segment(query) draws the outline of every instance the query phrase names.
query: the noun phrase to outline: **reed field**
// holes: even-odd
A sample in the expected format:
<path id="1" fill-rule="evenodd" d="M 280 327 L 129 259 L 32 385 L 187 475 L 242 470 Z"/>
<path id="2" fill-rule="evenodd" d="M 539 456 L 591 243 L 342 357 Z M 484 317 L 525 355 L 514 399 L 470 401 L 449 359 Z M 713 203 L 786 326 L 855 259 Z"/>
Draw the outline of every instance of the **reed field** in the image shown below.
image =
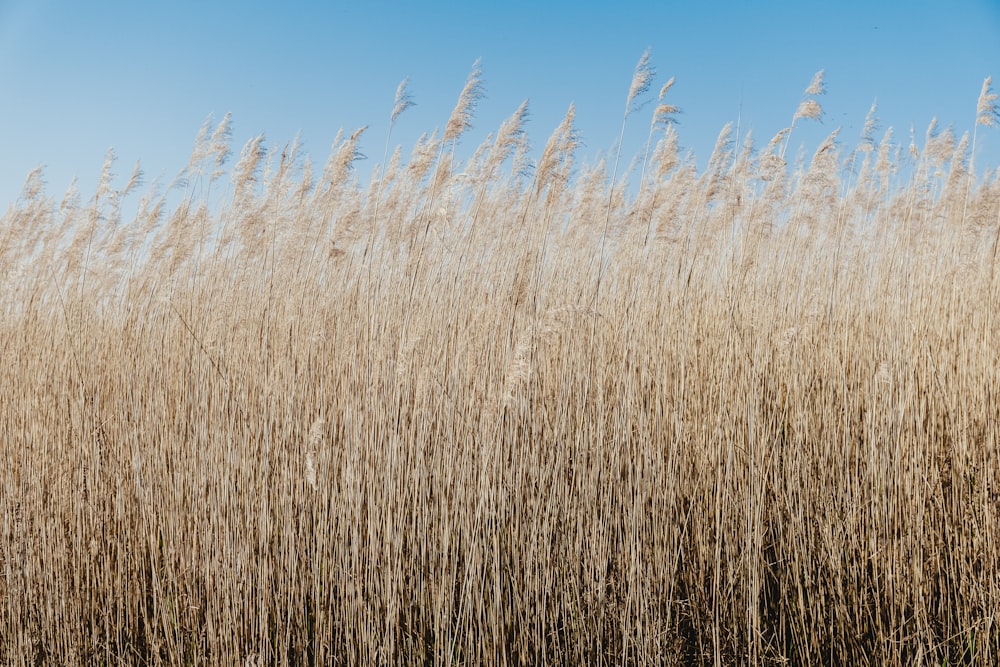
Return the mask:
<path id="1" fill-rule="evenodd" d="M 475 67 L 446 123 L 405 150 L 394 147 L 391 129 L 412 101 L 403 82 L 385 136 L 341 133 L 324 164 L 313 165 L 297 143 L 231 147 L 230 118 L 205 123 L 181 180 L 164 190 L 121 175 L 110 151 L 95 194 L 51 196 L 37 170 L 0 220 L 0 663 L 7 665 L 916 665 L 992 665 L 1000 661 L 1000 174 L 977 167 L 976 139 L 1000 122 L 990 79 L 970 93 L 968 134 L 934 125 L 912 137 L 879 127 L 874 106 L 858 138 L 840 132 L 799 154 L 796 132 L 822 115 L 823 75 L 817 75 L 778 136 L 757 141 L 745 128 L 725 127 L 703 167 L 679 147 L 676 88 L 655 88 L 651 62 L 643 56 L 624 99 L 621 129 L 648 126 L 648 148 L 634 157 L 612 147 L 605 161 L 582 162 L 572 106 L 548 138 L 529 146 L 524 105 L 475 148 L 468 131 L 484 87 Z M 363 146 L 381 166 L 363 181 L 357 163 Z"/>

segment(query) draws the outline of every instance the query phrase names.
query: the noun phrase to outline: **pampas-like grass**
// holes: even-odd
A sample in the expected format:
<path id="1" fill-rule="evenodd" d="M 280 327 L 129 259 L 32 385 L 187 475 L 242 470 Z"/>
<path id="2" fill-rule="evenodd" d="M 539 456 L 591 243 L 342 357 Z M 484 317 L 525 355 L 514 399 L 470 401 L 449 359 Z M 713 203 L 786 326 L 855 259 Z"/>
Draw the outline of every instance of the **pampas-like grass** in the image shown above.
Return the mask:
<path id="1" fill-rule="evenodd" d="M 784 154 L 797 122 L 822 117 L 823 73 L 814 77 L 790 123 L 758 151 L 744 126 L 725 127 L 704 167 L 682 153 L 671 79 L 661 87 L 637 177 L 620 176 L 610 161 L 582 162 L 573 106 L 537 154 L 529 148 L 526 103 L 474 149 L 464 149 L 483 90 L 477 64 L 442 132 L 423 135 L 411 149 L 389 148 L 394 125 L 412 102 L 405 80 L 395 92 L 382 161 L 369 180 L 356 168 L 367 135 L 340 133 L 317 177 L 297 141 L 269 146 L 256 136 L 229 167 L 230 117 L 199 131 L 190 162 L 165 192 L 153 187 L 130 207 L 142 178 L 118 178 L 109 152 L 94 196 L 48 197 L 42 170 L 33 171 L 0 226 L 0 664 L 951 664 L 996 665 L 1000 600 L 998 383 L 995 268 L 1000 244 L 1000 191 L 995 174 L 976 174 L 976 132 L 995 128 L 995 95 L 986 79 L 971 133 L 932 126 L 900 147 L 891 127 L 878 134 L 874 104 L 853 150 L 836 128 L 797 162 Z M 638 114 L 657 77 L 647 52 L 632 73 L 622 124 Z"/>
<path id="2" fill-rule="evenodd" d="M 816 96 L 823 95 L 826 91 L 823 81 L 824 71 L 820 70 L 814 76 L 810 84 L 804 92 L 804 96 L 792 118 L 792 122 L 785 137 L 785 142 L 781 151 L 781 157 L 784 158 L 788 143 L 789 135 L 794 128 L 796 123 L 800 119 L 805 119 L 821 121 L 823 116 L 823 111 L 819 101 L 815 99 Z"/>
<path id="3" fill-rule="evenodd" d="M 978 99 L 976 124 L 988 127 L 994 127 L 1000 120 L 1000 107 L 997 103 L 998 95 L 992 90 L 992 77 L 985 77 L 981 92 Z"/>
<path id="4" fill-rule="evenodd" d="M 455 141 L 470 128 L 473 115 L 477 105 L 484 95 L 484 90 L 482 82 L 482 75 L 481 64 L 478 59 L 474 64 L 456 104 L 451 113 L 445 126 L 443 141 L 447 143 Z"/>

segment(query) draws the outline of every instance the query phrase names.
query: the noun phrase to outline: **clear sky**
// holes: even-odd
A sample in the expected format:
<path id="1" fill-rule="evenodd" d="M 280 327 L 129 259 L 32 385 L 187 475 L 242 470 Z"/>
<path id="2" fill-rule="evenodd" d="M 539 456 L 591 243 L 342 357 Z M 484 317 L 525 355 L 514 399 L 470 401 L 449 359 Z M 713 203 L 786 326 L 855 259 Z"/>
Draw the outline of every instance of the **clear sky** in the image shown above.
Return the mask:
<path id="1" fill-rule="evenodd" d="M 0 208 L 15 198 L 29 169 L 44 164 L 49 193 L 59 198 L 76 174 L 84 201 L 92 195 L 105 151 L 113 145 L 119 157 L 116 173 L 123 184 L 136 160 L 140 160 L 148 182 L 168 183 L 186 163 L 198 128 L 208 116 L 233 112 L 234 154 L 251 137 L 264 132 L 268 146 L 281 146 L 299 133 L 314 163 L 323 163 L 338 129 L 369 125 L 361 150 L 370 158 L 359 166 L 365 177 L 380 159 L 396 86 L 406 76 L 417 106 L 402 115 L 392 138 L 407 153 L 416 136 L 444 125 L 474 61 L 481 56 L 486 93 L 464 145 L 475 146 L 527 97 L 531 115 L 527 129 L 535 146 L 540 148 L 573 101 L 584 145 L 581 158 L 591 161 L 614 146 L 634 65 L 648 46 L 658 74 L 650 98 L 670 75 L 678 80 L 666 100 L 682 108 L 680 139 L 704 163 L 722 126 L 731 119 L 753 129 L 758 147 L 789 122 L 814 72 L 826 69 L 825 122 L 804 128 L 792 140 L 810 151 L 826 133 L 842 126 L 842 142 L 853 147 L 872 101 L 877 99 L 882 127 L 892 126 L 905 147 L 912 125 L 920 138 L 933 116 L 959 133 L 972 130 L 982 79 L 992 74 L 1000 91 L 1000 0 L 805 0 L 793 1 L 731 0 L 620 2 L 509 0 L 503 3 L 421 1 L 282 2 L 183 0 L 167 2 L 119 1 L 0 0 Z M 980 128 L 977 167 L 1000 166 L 1000 128 Z M 630 121 L 625 153 L 638 151 L 648 127 L 651 105 Z"/>

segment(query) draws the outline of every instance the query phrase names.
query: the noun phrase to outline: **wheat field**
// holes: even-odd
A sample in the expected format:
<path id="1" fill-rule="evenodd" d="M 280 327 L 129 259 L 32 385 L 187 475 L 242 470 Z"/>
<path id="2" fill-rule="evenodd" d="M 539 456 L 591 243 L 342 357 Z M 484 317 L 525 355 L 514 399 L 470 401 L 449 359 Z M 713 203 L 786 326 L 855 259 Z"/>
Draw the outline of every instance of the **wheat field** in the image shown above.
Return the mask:
<path id="1" fill-rule="evenodd" d="M 648 124 L 648 147 L 627 166 L 619 150 L 593 165 L 579 161 L 573 108 L 538 149 L 529 146 L 523 105 L 475 150 L 458 150 L 484 89 L 475 67 L 444 129 L 425 135 L 405 154 L 392 143 L 392 127 L 411 102 L 405 82 L 398 90 L 387 137 L 340 134 L 321 169 L 294 143 L 267 148 L 259 136 L 230 157 L 230 117 L 204 125 L 182 178 L 165 192 L 145 190 L 138 170 L 121 186 L 110 151 L 94 195 L 49 196 L 38 170 L 0 220 L 0 661 L 7 665 L 620 665 L 760 664 L 987 665 L 1000 661 L 1000 315 L 1000 171 L 976 171 L 976 133 L 996 131 L 997 109 L 990 79 L 984 82 L 971 135 L 933 126 L 908 141 L 878 127 L 875 107 L 856 141 L 834 132 L 803 159 L 793 158 L 797 127 L 822 115 L 823 75 L 814 78 L 786 130 L 759 144 L 726 126 L 703 169 L 679 148 L 672 79 L 655 95 L 652 64 L 643 56 L 628 91 L 621 126 Z M 386 150 L 380 167 L 363 183 L 355 163 L 365 139 Z"/>

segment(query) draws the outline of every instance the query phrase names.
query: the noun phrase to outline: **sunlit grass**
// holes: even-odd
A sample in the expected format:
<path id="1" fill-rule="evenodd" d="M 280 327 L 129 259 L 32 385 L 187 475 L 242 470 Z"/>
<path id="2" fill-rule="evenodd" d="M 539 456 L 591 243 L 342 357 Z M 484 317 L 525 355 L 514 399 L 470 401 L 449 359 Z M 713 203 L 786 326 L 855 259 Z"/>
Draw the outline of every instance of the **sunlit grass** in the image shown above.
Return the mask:
<path id="1" fill-rule="evenodd" d="M 821 115 L 822 76 L 812 82 L 790 126 L 760 148 L 727 126 L 704 170 L 679 153 L 670 85 L 662 87 L 638 173 L 577 163 L 573 108 L 532 160 L 521 108 L 464 163 L 455 156 L 482 89 L 475 69 L 442 133 L 426 135 L 405 158 L 386 141 L 386 165 L 364 184 L 352 169 L 363 133 L 340 136 L 325 166 L 315 168 L 297 147 L 249 142 L 229 170 L 229 119 L 203 129 L 179 189 L 145 195 L 127 221 L 121 209 L 142 187 L 138 174 L 119 190 L 110 155 L 94 197 L 51 198 L 36 171 L 0 222 L 0 657 L 3 664 L 756 664 L 992 664 L 998 659 L 1000 442 L 997 240 L 1000 233 L 1000 178 L 970 173 L 976 141 L 933 126 L 917 146 L 898 146 L 891 131 L 875 136 L 874 112 L 853 149 L 835 131 L 801 166 L 785 162 L 795 124 Z M 652 70 L 644 58 L 629 91 L 623 122 L 639 122 Z M 980 97 L 980 132 L 997 119 L 988 81 Z M 402 85 L 390 118 L 394 123 L 410 102 Z"/>

